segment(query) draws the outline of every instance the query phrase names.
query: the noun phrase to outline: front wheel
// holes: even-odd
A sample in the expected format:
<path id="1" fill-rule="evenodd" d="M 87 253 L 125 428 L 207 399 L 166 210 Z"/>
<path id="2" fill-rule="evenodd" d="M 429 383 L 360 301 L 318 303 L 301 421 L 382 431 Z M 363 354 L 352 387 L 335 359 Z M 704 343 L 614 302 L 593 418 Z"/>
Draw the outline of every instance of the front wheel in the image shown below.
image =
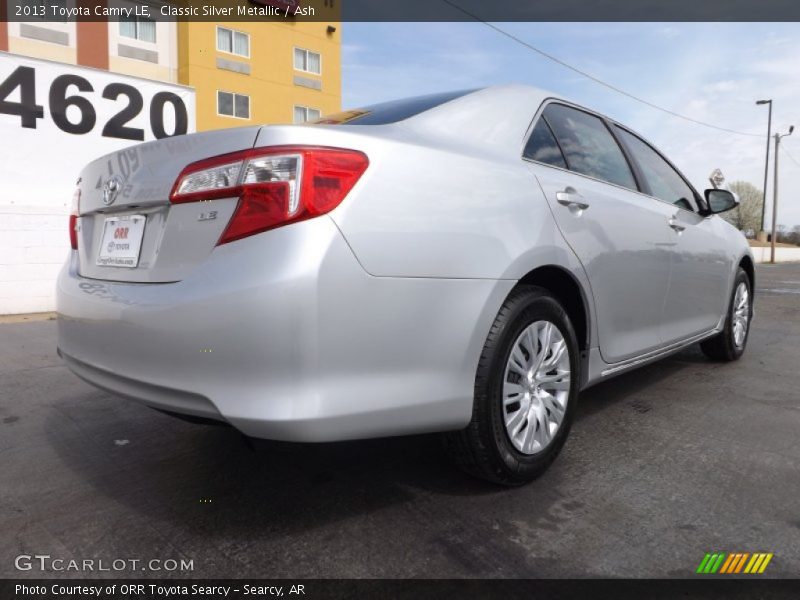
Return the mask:
<path id="1" fill-rule="evenodd" d="M 520 286 L 513 291 L 500 310 L 485 343 L 476 374 L 472 420 L 466 429 L 444 435 L 445 448 L 457 464 L 472 475 L 506 485 L 521 485 L 540 475 L 554 460 L 563 446 L 570 428 L 576 405 L 580 374 L 578 344 L 570 319 L 557 300 L 544 289 L 532 286 Z"/>
<path id="2" fill-rule="evenodd" d="M 711 339 L 701 342 L 701 350 L 711 359 L 721 361 L 731 361 L 738 360 L 744 352 L 749 334 L 750 324 L 752 317 L 752 292 L 749 278 L 744 270 L 739 268 L 736 276 L 731 294 L 724 327 L 722 331 Z"/>

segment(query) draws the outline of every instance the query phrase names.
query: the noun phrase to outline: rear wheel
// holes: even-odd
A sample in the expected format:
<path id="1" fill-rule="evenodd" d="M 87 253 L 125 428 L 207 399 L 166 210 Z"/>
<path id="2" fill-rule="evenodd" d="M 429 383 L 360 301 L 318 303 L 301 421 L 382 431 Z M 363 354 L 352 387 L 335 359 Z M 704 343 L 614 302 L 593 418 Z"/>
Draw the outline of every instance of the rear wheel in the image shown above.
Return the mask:
<path id="1" fill-rule="evenodd" d="M 570 428 L 576 405 L 580 369 L 578 347 L 573 327 L 567 314 L 555 298 L 542 288 L 531 286 L 519 286 L 507 299 L 494 322 L 484 347 L 476 374 L 472 420 L 466 429 L 445 435 L 444 442 L 446 450 L 462 468 L 473 475 L 506 485 L 521 485 L 540 475 L 554 460 L 563 446 Z"/>
<path id="2" fill-rule="evenodd" d="M 749 334 L 750 323 L 752 318 L 752 292 L 749 278 L 744 270 L 740 268 L 737 273 L 732 290 L 725 323 L 723 330 L 712 338 L 701 343 L 701 350 L 712 360 L 726 361 L 738 360 L 744 352 Z"/>

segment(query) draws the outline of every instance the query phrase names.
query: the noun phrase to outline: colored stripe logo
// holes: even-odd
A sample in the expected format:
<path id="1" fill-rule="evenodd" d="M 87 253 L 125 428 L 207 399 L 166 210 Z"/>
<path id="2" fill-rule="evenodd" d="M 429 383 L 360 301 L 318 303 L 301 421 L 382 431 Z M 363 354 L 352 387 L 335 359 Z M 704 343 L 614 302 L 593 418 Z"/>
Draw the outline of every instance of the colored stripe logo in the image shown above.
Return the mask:
<path id="1" fill-rule="evenodd" d="M 699 574 L 738 574 L 742 573 L 747 574 L 759 574 L 763 573 L 774 555 L 771 553 L 706 553 L 696 571 Z"/>

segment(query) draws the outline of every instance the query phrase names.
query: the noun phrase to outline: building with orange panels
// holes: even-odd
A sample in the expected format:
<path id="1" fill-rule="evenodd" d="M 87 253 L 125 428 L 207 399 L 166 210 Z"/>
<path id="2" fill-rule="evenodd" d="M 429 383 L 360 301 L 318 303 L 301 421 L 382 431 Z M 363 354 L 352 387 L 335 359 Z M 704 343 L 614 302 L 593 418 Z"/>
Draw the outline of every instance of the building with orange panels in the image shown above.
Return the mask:
<path id="1" fill-rule="evenodd" d="M 118 21 L 80 22 L 57 22 L 41 19 L 24 22 L 0 21 L 0 51 L 63 63 L 95 68 L 146 79 L 191 86 L 197 94 L 197 131 L 260 123 L 298 123 L 341 110 L 341 23 L 333 20 L 308 22 L 291 19 L 254 20 L 243 22 L 171 21 L 135 17 Z M 318 1 L 317 18 L 324 18 L 326 10 L 332 20 L 338 16 L 330 0 Z M 161 3 L 146 3 L 152 15 L 159 14 Z M 7 14 L 7 2 L 0 4 L 0 19 Z M 263 4 L 241 0 L 242 5 L 259 6 Z"/>

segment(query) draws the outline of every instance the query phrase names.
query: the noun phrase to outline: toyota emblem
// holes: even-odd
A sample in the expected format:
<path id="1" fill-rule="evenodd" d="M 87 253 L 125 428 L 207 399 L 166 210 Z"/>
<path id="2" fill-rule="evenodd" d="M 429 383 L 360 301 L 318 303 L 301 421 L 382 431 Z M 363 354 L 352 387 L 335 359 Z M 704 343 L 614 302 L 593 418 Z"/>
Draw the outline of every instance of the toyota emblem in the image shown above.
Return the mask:
<path id="1" fill-rule="evenodd" d="M 111 176 L 105 183 L 103 187 L 103 203 L 106 205 L 111 205 L 114 201 L 121 187 L 121 181 L 115 176 Z"/>

